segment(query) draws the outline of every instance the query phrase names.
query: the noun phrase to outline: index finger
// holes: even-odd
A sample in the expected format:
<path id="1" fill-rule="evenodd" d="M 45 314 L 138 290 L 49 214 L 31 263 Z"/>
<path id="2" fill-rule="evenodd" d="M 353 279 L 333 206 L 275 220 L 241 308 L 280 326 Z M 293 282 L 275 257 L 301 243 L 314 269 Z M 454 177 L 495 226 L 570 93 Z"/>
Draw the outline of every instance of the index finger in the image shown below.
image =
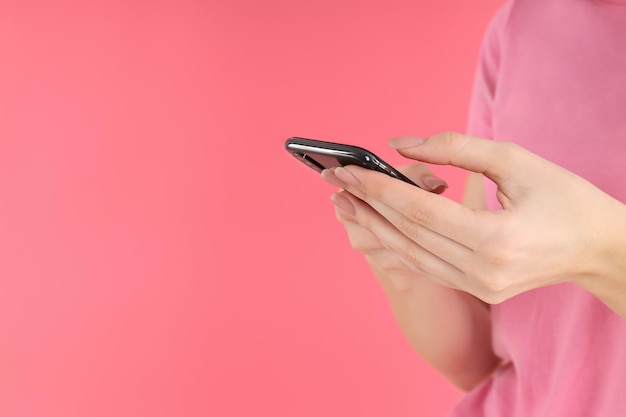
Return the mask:
<path id="1" fill-rule="evenodd" d="M 351 165 L 347 167 L 335 169 L 337 176 L 345 176 L 344 181 L 350 183 L 349 191 L 358 191 L 368 203 L 377 200 L 401 213 L 410 220 L 433 231 L 472 249 L 475 247 L 477 233 L 480 227 L 480 219 L 474 211 L 458 203 L 436 194 L 430 193 L 381 173 Z M 349 181 L 344 171 L 353 176 L 353 181 Z"/>

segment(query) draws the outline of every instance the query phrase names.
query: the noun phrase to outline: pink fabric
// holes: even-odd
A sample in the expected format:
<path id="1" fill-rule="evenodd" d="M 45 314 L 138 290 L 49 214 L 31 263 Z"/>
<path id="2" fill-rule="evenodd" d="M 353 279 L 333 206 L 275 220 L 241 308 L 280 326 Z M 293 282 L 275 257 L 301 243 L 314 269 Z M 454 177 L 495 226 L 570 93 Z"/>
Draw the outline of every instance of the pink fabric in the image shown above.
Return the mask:
<path id="1" fill-rule="evenodd" d="M 508 3 L 496 15 L 489 28 L 483 45 L 470 116 L 469 133 L 476 136 L 516 142 L 536 153 L 586 178 L 606 192 L 626 203 L 626 2 L 581 0 L 521 0 Z M 545 417 L 607 417 L 626 416 L 626 322 L 584 290 L 572 284 L 562 284 L 527 292 L 492 308 L 495 353 L 510 362 L 461 401 L 450 416 Z M 488 184 L 490 208 L 498 208 L 493 185 Z"/>

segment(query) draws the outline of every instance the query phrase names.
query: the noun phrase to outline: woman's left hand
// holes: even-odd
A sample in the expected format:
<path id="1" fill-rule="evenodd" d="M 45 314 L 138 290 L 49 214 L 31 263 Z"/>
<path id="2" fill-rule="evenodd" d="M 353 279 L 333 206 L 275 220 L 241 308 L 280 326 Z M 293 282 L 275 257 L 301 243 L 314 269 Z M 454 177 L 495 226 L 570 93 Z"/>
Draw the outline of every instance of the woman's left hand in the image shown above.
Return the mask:
<path id="1" fill-rule="evenodd" d="M 575 282 L 591 291 L 621 314 L 626 317 L 626 212 L 624 205 L 576 175 L 514 144 L 475 138 L 455 133 L 447 133 L 424 139 L 406 137 L 394 139 L 390 144 L 406 157 L 429 163 L 452 165 L 483 174 L 497 184 L 497 196 L 503 210 L 473 210 L 446 198 L 420 189 L 382 174 L 354 166 L 335 169 L 334 174 L 345 183 L 346 190 L 370 205 L 375 211 L 356 211 L 355 220 L 374 234 L 384 246 L 400 254 L 405 261 L 450 286 L 470 293 L 488 303 L 498 303 L 524 291 L 565 281 Z M 617 289 L 623 290 L 619 300 L 611 293 Z"/>

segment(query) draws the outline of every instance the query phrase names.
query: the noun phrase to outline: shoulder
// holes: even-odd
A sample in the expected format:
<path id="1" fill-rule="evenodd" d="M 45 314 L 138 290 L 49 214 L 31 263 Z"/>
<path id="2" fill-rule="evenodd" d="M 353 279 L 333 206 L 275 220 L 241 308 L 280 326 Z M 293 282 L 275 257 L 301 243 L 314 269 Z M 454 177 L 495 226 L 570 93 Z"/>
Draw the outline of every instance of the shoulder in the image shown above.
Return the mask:
<path id="1" fill-rule="evenodd" d="M 513 13 L 519 6 L 520 0 L 508 0 L 498 9 L 492 18 L 487 28 L 484 41 L 485 44 L 494 43 L 500 43 L 505 36 L 509 22 Z"/>

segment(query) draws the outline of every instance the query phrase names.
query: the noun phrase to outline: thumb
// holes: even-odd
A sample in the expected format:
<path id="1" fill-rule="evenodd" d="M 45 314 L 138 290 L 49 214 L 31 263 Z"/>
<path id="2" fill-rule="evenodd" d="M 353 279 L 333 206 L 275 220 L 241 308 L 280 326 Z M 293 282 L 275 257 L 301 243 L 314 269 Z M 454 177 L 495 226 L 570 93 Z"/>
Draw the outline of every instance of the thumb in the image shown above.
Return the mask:
<path id="1" fill-rule="evenodd" d="M 454 132 L 446 132 L 426 138 L 420 138 L 407 136 L 395 138 L 390 141 L 390 146 L 407 158 L 440 165 L 450 165 L 483 174 L 496 182 L 503 178 L 517 177 L 529 153 L 522 148 L 509 142 L 501 142 L 473 137 Z"/>

